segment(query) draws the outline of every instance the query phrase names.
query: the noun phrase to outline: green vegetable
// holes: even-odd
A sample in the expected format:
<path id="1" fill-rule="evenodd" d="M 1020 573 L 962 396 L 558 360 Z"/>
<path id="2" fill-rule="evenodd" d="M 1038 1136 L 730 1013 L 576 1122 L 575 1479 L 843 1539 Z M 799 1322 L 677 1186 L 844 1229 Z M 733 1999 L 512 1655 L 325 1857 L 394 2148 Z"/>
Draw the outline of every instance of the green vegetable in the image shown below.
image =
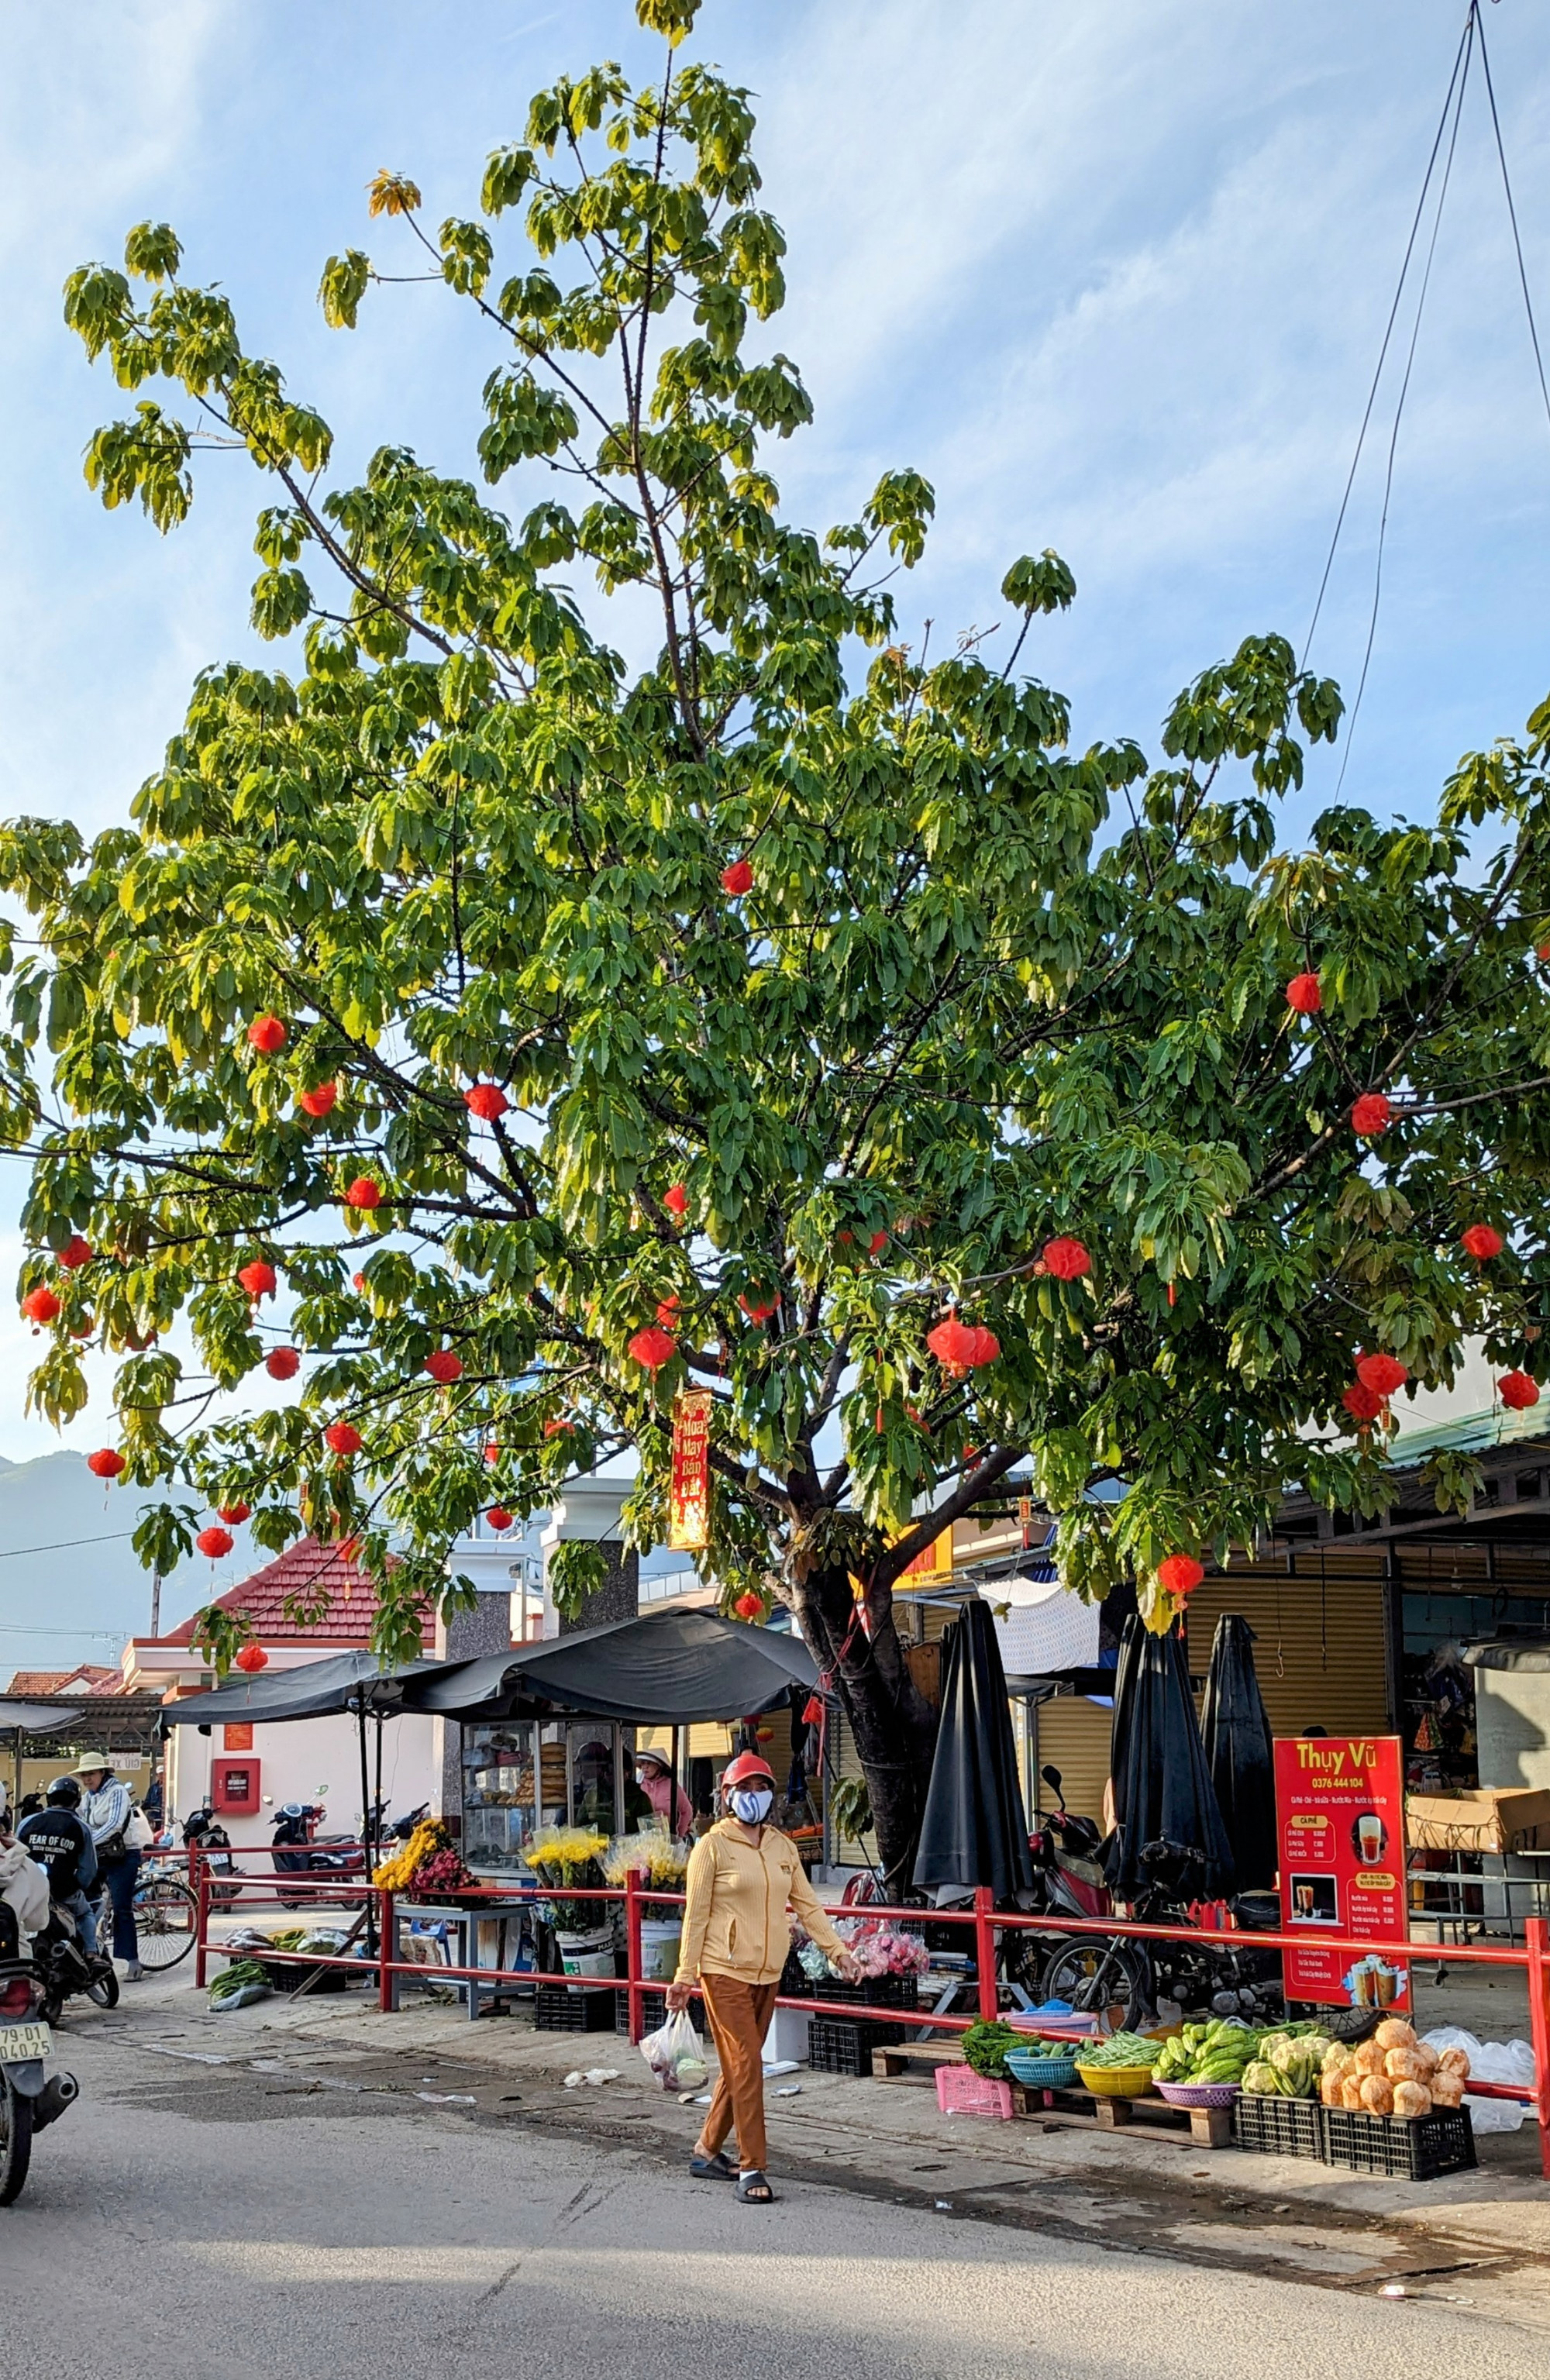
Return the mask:
<path id="1" fill-rule="evenodd" d="M 1242 2074 L 1242 2087 L 1245 2093 L 1253 2095 L 1280 2095 L 1280 2078 L 1276 2068 L 1265 2059 L 1257 2059 L 1249 2065 Z"/>
<path id="2" fill-rule="evenodd" d="M 1111 2035 L 1096 2048 L 1083 2047 L 1079 2053 L 1082 2065 L 1102 2069 L 1147 2067 L 1150 2070 L 1157 2066 L 1165 2045 L 1155 2039 L 1146 2039 L 1133 2034 L 1122 2032 Z"/>
<path id="3" fill-rule="evenodd" d="M 1026 2038 L 1006 2022 L 980 2020 L 966 2029 L 962 2040 L 965 2058 L 974 2071 L 988 2080 L 1006 2078 L 1005 2056 L 1007 2049 L 1026 2046 Z"/>

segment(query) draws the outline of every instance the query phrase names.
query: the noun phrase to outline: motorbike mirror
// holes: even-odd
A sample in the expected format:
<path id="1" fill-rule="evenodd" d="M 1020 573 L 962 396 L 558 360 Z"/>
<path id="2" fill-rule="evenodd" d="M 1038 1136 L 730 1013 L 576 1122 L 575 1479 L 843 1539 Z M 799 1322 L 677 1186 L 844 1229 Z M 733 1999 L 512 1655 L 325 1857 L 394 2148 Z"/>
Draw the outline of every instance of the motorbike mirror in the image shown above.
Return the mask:
<path id="1" fill-rule="evenodd" d="M 1058 1796 L 1061 1793 L 1062 1782 L 1061 1772 L 1050 1765 L 1041 1768 L 1040 1774 L 1043 1779 Z"/>

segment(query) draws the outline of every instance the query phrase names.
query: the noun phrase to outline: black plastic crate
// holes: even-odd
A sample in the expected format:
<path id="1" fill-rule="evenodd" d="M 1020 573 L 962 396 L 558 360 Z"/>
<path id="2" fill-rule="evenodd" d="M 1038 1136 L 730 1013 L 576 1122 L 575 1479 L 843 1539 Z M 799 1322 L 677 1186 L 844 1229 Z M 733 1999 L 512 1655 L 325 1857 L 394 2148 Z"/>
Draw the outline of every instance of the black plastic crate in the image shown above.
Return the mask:
<path id="1" fill-rule="evenodd" d="M 902 2024 L 816 2016 L 811 2020 L 807 2062 L 812 2070 L 850 2076 L 871 2077 L 871 2060 L 874 2048 L 896 2046 L 905 2038 L 905 2029 Z"/>
<path id="2" fill-rule="evenodd" d="M 1317 2100 L 1242 2094 L 1232 2104 L 1232 2134 L 1234 2145 L 1248 2151 L 1286 2155 L 1318 2161 L 1327 2161 L 1325 2144 L 1325 2110 Z"/>
<path id="3" fill-rule="evenodd" d="M 665 1990 L 654 1987 L 646 1992 L 643 2002 L 643 2038 L 660 2029 L 667 2018 Z M 615 1993 L 614 2028 L 617 2034 L 625 2038 L 629 2036 L 629 1995 L 624 1989 Z M 691 1998 L 687 2013 L 696 2029 L 703 2037 L 708 2031 L 702 2000 L 697 1997 Z"/>
<path id="4" fill-rule="evenodd" d="M 612 2031 L 614 2022 L 613 1992 L 601 1988 L 580 1990 L 539 1983 L 534 1994 L 534 2020 L 536 2030 L 586 2034 Z"/>
<path id="5" fill-rule="evenodd" d="M 1435 2108 L 1429 2115 L 1412 2119 L 1378 2117 L 1362 2111 L 1325 2109 L 1326 2162 L 1359 2171 L 1421 2181 L 1476 2168 L 1478 2163 L 1470 2110 L 1459 2108 Z"/>
<path id="6" fill-rule="evenodd" d="M 820 2001 L 866 2008 L 915 2010 L 919 2004 L 919 1985 L 916 1976 L 864 1977 L 854 1985 L 830 1975 L 815 1984 L 804 1978 L 801 1996 Z"/>

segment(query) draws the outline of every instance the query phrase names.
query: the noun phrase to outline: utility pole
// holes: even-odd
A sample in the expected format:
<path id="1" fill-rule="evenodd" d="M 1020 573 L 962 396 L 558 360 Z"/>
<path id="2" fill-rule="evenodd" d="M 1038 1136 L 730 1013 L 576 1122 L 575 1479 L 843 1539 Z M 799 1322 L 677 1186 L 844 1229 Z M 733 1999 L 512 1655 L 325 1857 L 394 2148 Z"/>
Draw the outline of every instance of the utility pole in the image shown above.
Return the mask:
<path id="1" fill-rule="evenodd" d="M 153 1572 L 151 1588 L 151 1635 L 153 1640 L 159 1636 L 159 1624 L 162 1576 L 158 1566 Z"/>

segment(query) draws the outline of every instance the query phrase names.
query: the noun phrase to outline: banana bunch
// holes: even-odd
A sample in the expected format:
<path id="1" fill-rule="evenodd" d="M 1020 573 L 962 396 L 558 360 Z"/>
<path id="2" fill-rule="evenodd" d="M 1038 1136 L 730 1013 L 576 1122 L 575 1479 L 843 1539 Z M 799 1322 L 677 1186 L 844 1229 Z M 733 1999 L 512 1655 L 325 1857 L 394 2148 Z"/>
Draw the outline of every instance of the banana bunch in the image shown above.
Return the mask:
<path id="1" fill-rule="evenodd" d="M 1257 2055 L 1260 2034 L 1256 2029 L 1231 2019 L 1218 2019 L 1206 2023 L 1185 2024 L 1181 2034 L 1166 2040 L 1155 2074 L 1156 2081 L 1189 2084 L 1244 2082 L 1247 2070 Z"/>

